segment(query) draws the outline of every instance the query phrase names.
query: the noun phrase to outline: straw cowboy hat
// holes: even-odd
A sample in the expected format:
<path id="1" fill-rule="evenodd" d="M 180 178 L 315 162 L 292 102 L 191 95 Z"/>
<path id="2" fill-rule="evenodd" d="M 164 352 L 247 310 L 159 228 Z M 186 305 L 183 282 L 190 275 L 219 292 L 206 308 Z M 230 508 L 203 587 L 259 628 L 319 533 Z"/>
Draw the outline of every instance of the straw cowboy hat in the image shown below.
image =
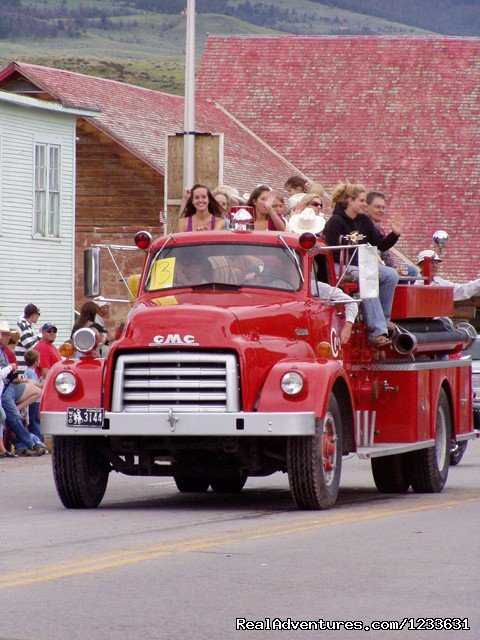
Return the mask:
<path id="1" fill-rule="evenodd" d="M 10 333 L 10 328 L 8 323 L 6 320 L 0 319 L 0 332 L 5 333 Z"/>
<path id="2" fill-rule="evenodd" d="M 296 233 L 310 232 L 314 234 L 318 234 L 322 232 L 325 226 L 325 220 L 323 216 L 317 215 L 313 209 L 307 206 L 301 213 L 292 215 L 288 221 L 288 225 L 289 229 Z"/>
<path id="3" fill-rule="evenodd" d="M 291 196 L 290 197 L 287 202 L 287 206 L 286 207 L 287 213 L 289 213 L 299 204 L 301 200 L 305 197 L 306 193 L 302 192 L 301 193 L 297 193 Z"/>

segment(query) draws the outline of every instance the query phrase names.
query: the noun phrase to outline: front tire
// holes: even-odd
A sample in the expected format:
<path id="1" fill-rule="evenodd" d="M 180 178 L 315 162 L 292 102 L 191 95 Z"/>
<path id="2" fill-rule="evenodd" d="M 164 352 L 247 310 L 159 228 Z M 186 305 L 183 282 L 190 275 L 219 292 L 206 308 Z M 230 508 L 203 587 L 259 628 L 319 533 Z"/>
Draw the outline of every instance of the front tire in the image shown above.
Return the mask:
<path id="1" fill-rule="evenodd" d="M 306 437 L 289 437 L 287 452 L 287 466 L 291 493 L 297 507 L 304 510 L 321 510 L 331 508 L 335 502 L 338 494 L 341 474 L 342 456 L 342 433 L 341 416 L 336 397 L 332 394 L 323 420 L 316 419 L 316 432 L 314 436 Z"/>
<path id="2" fill-rule="evenodd" d="M 417 493 L 439 493 L 445 485 L 448 476 L 450 452 L 450 443 L 452 435 L 452 427 L 450 407 L 445 390 L 441 389 L 437 403 L 435 429 L 435 446 L 412 452 L 412 473 L 411 482 L 413 490 Z"/>
<path id="3" fill-rule="evenodd" d="M 101 452 L 99 441 L 96 437 L 69 436 L 53 436 L 52 465 L 56 489 L 61 501 L 66 508 L 94 508 L 99 505 L 105 493 L 111 468 L 109 462 Z"/>

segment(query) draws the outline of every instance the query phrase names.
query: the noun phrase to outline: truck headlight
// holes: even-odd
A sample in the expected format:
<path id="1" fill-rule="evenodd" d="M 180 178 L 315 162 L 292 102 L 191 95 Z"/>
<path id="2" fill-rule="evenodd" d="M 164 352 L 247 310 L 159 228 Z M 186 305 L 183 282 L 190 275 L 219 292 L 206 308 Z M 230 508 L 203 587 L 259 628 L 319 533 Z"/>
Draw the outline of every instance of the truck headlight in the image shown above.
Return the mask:
<path id="1" fill-rule="evenodd" d="M 297 372 L 291 371 L 285 374 L 284 374 L 281 380 L 281 387 L 284 393 L 288 395 L 295 395 L 299 394 L 302 390 L 304 385 L 304 381 L 302 375 Z"/>
<path id="2" fill-rule="evenodd" d="M 67 395 L 71 394 L 75 390 L 77 383 L 76 377 L 69 371 L 65 371 L 58 374 L 55 379 L 54 384 L 57 391 L 62 395 Z"/>
<path id="3" fill-rule="evenodd" d="M 74 347 L 78 351 L 82 353 L 87 354 L 95 350 L 98 344 L 98 335 L 96 331 L 91 328 L 85 327 L 77 330 L 74 334 L 72 338 Z"/>

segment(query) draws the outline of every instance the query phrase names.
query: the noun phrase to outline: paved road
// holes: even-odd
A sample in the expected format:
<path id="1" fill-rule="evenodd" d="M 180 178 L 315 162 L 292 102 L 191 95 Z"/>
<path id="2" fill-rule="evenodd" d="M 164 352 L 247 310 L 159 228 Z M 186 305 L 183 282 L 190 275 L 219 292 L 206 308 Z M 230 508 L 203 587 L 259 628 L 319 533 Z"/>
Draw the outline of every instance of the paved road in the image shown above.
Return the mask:
<path id="1" fill-rule="evenodd" d="M 179 494 L 171 479 L 112 477 L 101 508 L 89 511 L 64 510 L 56 496 L 48 458 L 0 460 L 1 550 L 0 559 L 0 640 L 121 640 L 267 638 L 352 638 L 480 638 L 479 584 L 480 580 L 480 442 L 471 443 L 460 466 L 451 469 L 445 492 L 433 495 L 384 496 L 375 491 L 368 464 L 351 457 L 344 465 L 341 494 L 335 508 L 327 512 L 297 512 L 292 505 L 285 476 L 249 480 L 243 493 L 237 496 Z M 252 621 L 280 618 L 285 626 L 300 621 L 354 620 L 369 625 L 373 620 L 392 621 L 425 617 L 467 619 L 471 631 L 410 631 L 408 621 L 402 631 L 268 631 L 236 630 L 236 618 Z"/>

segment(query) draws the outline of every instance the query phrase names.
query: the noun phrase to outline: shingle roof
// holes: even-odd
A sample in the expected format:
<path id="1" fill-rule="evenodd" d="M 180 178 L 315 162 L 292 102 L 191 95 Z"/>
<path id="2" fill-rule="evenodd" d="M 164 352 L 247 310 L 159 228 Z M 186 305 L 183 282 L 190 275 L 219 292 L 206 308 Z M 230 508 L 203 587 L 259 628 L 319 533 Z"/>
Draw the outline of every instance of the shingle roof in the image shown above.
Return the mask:
<path id="1" fill-rule="evenodd" d="M 434 37 L 288 36 L 212 36 L 208 40 L 197 78 L 198 95 L 215 99 L 305 173 L 330 188 L 347 179 L 364 183 L 368 188 L 384 190 L 388 196 L 390 211 L 402 214 L 406 231 L 398 247 L 413 259 L 421 249 L 428 248 L 434 231 L 443 227 L 450 235 L 443 270 L 445 275 L 462 280 L 480 276 L 480 243 L 477 230 L 480 226 L 480 209 L 477 201 L 480 175 L 480 39 Z"/>
<path id="2" fill-rule="evenodd" d="M 184 108 L 184 98 L 115 81 L 42 66 L 15 62 L 0 73 L 0 83 L 17 72 L 57 99 L 65 106 L 98 109 L 98 115 L 89 121 L 163 175 L 166 161 L 165 134 L 183 130 Z M 210 100 L 205 98 L 196 100 L 196 127 L 197 131 L 224 132 L 224 182 L 242 190 L 249 190 L 261 181 L 266 180 L 275 185 L 281 186 L 285 176 L 293 171 L 290 166 L 270 151 Z"/>

